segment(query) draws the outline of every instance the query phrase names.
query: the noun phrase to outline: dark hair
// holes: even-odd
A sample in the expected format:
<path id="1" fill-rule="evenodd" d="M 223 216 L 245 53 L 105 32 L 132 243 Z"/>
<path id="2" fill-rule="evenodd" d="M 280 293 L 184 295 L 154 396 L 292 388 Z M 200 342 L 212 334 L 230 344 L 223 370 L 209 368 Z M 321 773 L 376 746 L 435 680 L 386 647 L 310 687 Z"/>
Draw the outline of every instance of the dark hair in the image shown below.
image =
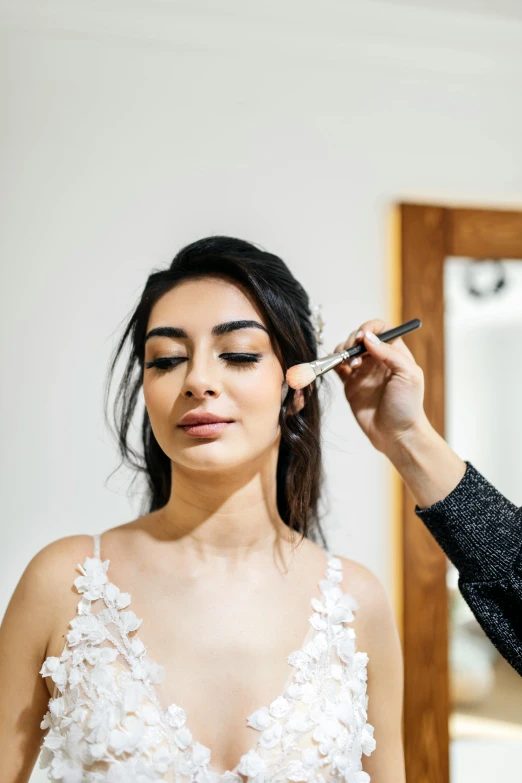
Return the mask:
<path id="1" fill-rule="evenodd" d="M 116 438 L 122 460 L 135 469 L 135 479 L 140 473 L 146 476 L 147 490 L 142 512 L 151 512 L 165 505 L 169 499 L 171 486 L 171 467 L 169 458 L 160 447 L 153 433 L 146 407 L 141 422 L 141 454 L 129 444 L 129 431 L 143 379 L 144 343 L 149 316 L 154 305 L 161 297 L 181 281 L 209 276 L 226 278 L 245 287 L 257 303 L 266 320 L 273 348 L 279 358 L 284 374 L 293 365 L 313 360 L 317 357 L 316 335 L 313 328 L 308 294 L 279 257 L 263 250 L 244 240 L 223 236 L 210 236 L 187 245 L 177 253 L 168 269 L 153 271 L 149 276 L 137 305 L 129 318 L 123 335 L 113 352 L 105 393 L 105 419 Z M 290 388 L 280 410 L 281 437 L 277 466 L 277 503 L 279 514 L 287 526 L 316 542 L 321 539 L 323 546 L 327 546 L 318 509 L 324 479 L 321 452 L 319 385 L 323 385 L 324 379 L 321 375 L 311 388 L 304 387 L 304 407 L 297 413 L 287 413 L 296 393 Z M 116 364 L 129 338 L 131 351 L 113 403 L 114 431 L 107 415 L 109 394 Z"/>

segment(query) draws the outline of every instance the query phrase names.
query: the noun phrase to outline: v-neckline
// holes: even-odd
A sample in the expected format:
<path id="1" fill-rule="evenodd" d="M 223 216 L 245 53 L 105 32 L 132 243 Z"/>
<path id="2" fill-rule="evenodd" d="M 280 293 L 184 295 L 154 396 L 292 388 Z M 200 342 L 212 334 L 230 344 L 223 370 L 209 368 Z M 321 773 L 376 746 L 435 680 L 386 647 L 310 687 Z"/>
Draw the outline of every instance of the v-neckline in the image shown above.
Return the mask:
<path id="1" fill-rule="evenodd" d="M 163 723 L 170 738 L 173 738 L 173 729 L 166 719 L 170 707 L 176 707 L 182 710 L 185 717 L 183 727 L 190 732 L 191 741 L 184 752 L 191 751 L 196 744 L 208 751 L 209 759 L 205 766 L 206 770 L 221 779 L 228 775 L 237 775 L 246 781 L 248 777 L 237 771 L 244 757 L 253 752 L 258 753 L 261 740 L 260 732 L 253 746 L 241 756 L 233 768 L 220 772 L 212 766 L 212 750 L 195 738 L 186 718 L 187 714 L 185 709 L 178 703 L 172 702 L 165 708 L 159 696 L 156 684 L 148 679 L 147 683 L 154 701 L 161 714 Z M 294 680 L 298 669 L 288 662 L 291 668 L 281 693 L 271 700 L 268 705 L 260 705 L 244 718 L 246 722 L 252 714 L 264 709 L 268 711 L 273 702 L 285 697 L 285 693 Z M 319 632 L 310 622 L 311 615 L 308 619 L 309 626 L 299 647 L 293 650 L 286 656 L 287 660 L 296 653 L 303 652 L 305 648 Z M 327 579 L 329 561 L 337 556 L 328 549 L 322 548 L 326 558 L 323 573 L 323 580 Z M 147 650 L 148 648 L 138 632 L 144 623 L 144 618 L 136 618 L 140 625 L 129 641 L 138 640 Z M 94 556 L 99 562 L 103 563 L 100 550 L 101 544 L 100 538 L 102 534 L 95 534 L 95 551 Z M 122 593 L 123 592 L 109 577 L 108 572 L 109 560 L 106 571 L 107 581 L 103 587 L 103 593 L 101 597 L 106 606 L 105 591 L 107 584 L 111 583 Z M 163 674 L 166 670 L 164 666 L 153 658 L 145 655 L 150 664 L 159 668 Z M 129 597 L 129 601 L 125 608 L 127 611 L 132 610 L 132 594 L 126 591 L 125 592 Z M 320 601 L 321 597 L 314 595 L 309 599 L 314 612 L 313 601 Z M 319 588 L 322 580 L 318 580 Z M 134 653 L 132 658 L 137 659 Z M 260 731 L 252 727 L 254 731 Z"/>

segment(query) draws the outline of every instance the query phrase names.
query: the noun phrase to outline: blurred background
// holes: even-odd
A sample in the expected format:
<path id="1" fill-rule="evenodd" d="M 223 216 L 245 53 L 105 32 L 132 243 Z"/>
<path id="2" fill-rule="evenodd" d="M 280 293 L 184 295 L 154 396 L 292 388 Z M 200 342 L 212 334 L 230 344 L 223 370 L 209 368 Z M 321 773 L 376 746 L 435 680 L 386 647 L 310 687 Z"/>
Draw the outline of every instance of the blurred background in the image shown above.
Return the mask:
<path id="1" fill-rule="evenodd" d="M 520 0 L 322 0 L 265 0 L 262 4 L 237 0 L 94 0 L 0 1 L 2 226 L 1 349 L 3 380 L 0 390 L 3 429 L 0 486 L 3 501 L 0 600 L 4 609 L 28 560 L 47 543 L 67 534 L 101 531 L 135 517 L 140 499 L 126 496 L 129 477 L 123 469 L 107 480 L 119 461 L 102 419 L 102 395 L 110 352 L 151 270 L 166 266 L 182 245 L 209 234 L 227 234 L 253 241 L 282 256 L 323 310 L 325 353 L 370 317 L 389 319 L 392 311 L 389 214 L 394 203 L 404 201 L 520 208 L 522 203 L 522 7 Z M 509 413 L 515 411 L 517 385 L 507 359 L 484 352 L 484 342 L 504 329 L 521 329 L 522 282 L 512 262 L 513 280 L 497 299 L 470 300 L 461 284 L 469 259 L 451 259 L 446 269 L 449 443 L 519 505 L 520 452 Z M 452 716 L 451 783 L 522 779 L 520 681 L 498 659 L 457 596 L 454 575 L 448 567 L 455 708 Z M 331 372 L 332 402 L 324 421 L 328 506 L 326 528 L 332 548 L 371 567 L 397 602 L 397 568 L 391 510 L 391 470 L 388 461 L 371 447 L 353 418 L 337 378 Z M 494 407 L 499 388 L 505 396 L 509 377 L 513 396 L 502 412 Z M 470 387 L 482 390 L 477 411 L 468 409 Z M 475 661 L 466 679 L 461 660 Z M 36 769 L 32 781 L 45 779 Z"/>
<path id="2" fill-rule="evenodd" d="M 522 340 L 522 261 L 498 259 L 476 263 L 473 259 L 447 258 L 444 267 L 444 289 L 446 440 L 458 454 L 465 454 L 500 492 L 518 506 L 522 506 L 521 466 L 522 420 L 519 403 L 522 374 L 517 348 Z M 458 590 L 458 572 L 448 560 L 447 579 L 448 590 L 450 690 L 452 701 L 450 720 L 455 780 L 471 780 L 470 769 L 476 769 L 475 780 L 499 779 L 499 757 L 507 780 L 522 780 L 522 678 L 499 654 L 483 631 Z"/>

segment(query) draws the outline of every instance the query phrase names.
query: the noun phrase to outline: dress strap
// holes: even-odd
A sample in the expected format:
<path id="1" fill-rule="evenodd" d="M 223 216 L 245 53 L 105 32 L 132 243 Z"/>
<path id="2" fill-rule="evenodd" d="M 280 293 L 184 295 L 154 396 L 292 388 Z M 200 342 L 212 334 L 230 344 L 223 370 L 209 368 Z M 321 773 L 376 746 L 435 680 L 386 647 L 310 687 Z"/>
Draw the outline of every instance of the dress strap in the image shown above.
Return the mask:
<path id="1" fill-rule="evenodd" d="M 93 535 L 94 545 L 94 552 L 93 557 L 96 558 L 100 559 L 100 534 L 95 534 Z"/>
<path id="2" fill-rule="evenodd" d="M 340 561 L 335 551 L 334 551 L 329 547 L 324 549 L 325 554 L 327 559 L 327 569 L 328 571 L 330 561 L 336 559 L 338 562 L 334 566 L 334 570 L 339 572 L 341 576 L 339 581 L 342 581 L 344 577 L 344 571 L 342 561 Z"/>

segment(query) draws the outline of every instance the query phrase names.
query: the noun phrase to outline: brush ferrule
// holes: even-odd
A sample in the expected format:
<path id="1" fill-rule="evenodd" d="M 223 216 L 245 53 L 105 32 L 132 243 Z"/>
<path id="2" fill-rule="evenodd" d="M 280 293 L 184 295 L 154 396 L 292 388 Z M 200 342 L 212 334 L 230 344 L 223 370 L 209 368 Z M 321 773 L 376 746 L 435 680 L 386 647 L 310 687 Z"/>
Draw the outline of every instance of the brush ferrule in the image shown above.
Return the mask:
<path id="1" fill-rule="evenodd" d="M 341 352 L 309 362 L 315 373 L 316 378 L 341 363 L 345 358 L 345 352 Z"/>

